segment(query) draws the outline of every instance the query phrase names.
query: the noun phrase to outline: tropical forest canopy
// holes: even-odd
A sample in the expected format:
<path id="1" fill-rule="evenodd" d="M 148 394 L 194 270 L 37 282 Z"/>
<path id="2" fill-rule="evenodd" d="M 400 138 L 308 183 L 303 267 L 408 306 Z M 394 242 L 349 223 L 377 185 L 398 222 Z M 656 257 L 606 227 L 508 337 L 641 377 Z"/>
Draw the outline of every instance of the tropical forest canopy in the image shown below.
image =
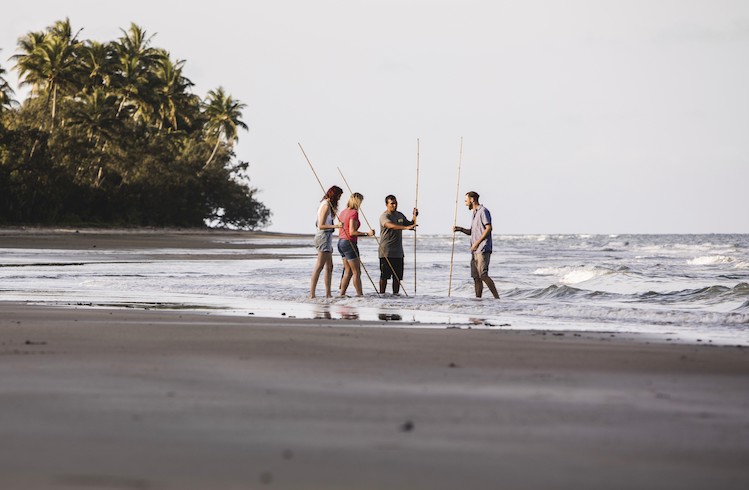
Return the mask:
<path id="1" fill-rule="evenodd" d="M 236 160 L 233 150 L 240 129 L 248 129 L 241 116 L 245 106 L 220 88 L 209 91 L 204 100 L 189 91 L 194 84 L 183 74 L 185 60 L 173 60 L 167 50 L 152 46 L 152 37 L 134 23 L 118 39 L 104 43 L 80 38 L 66 18 L 39 32 L 31 32 L 19 38 L 15 53 L 5 66 L 0 62 L 0 224 L 90 224 L 136 226 L 204 226 L 207 221 L 219 226 L 255 229 L 269 224 L 270 211 L 255 198 L 256 190 L 249 185 L 248 163 Z M 28 97 L 20 103 L 6 79 L 9 68 L 17 72 L 21 86 L 28 87 Z"/>

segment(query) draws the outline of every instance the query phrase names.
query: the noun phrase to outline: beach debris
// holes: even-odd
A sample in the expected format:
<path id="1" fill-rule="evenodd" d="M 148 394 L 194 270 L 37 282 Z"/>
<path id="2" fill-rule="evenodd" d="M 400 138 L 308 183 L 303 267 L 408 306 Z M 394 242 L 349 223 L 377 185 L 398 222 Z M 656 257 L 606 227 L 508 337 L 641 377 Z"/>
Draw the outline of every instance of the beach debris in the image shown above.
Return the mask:
<path id="1" fill-rule="evenodd" d="M 452 362 L 450 362 L 448 366 L 448 367 L 453 368 L 459 367 L 458 366 L 456 363 Z"/>
<path id="2" fill-rule="evenodd" d="M 25 345 L 47 345 L 47 342 L 43 341 L 38 341 L 26 340 L 25 343 Z"/>
<path id="3" fill-rule="evenodd" d="M 403 432 L 410 432 L 414 430 L 415 425 L 413 421 L 409 420 L 407 420 L 401 425 L 400 430 Z"/>

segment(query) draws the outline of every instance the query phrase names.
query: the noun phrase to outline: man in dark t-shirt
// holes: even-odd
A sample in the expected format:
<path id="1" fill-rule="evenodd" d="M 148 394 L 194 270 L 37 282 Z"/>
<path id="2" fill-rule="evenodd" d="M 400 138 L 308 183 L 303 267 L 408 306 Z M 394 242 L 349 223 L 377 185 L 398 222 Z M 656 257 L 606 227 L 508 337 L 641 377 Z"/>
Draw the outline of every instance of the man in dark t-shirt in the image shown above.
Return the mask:
<path id="1" fill-rule="evenodd" d="M 397 295 L 400 290 L 400 283 L 403 279 L 404 263 L 404 253 L 402 241 L 402 230 L 415 230 L 418 210 L 414 207 L 412 220 L 408 220 L 401 212 L 397 211 L 398 202 L 395 196 L 389 194 L 385 199 L 386 209 L 380 217 L 381 235 L 379 245 L 380 270 L 381 274 L 379 284 L 381 294 L 385 293 L 388 279 L 393 278 L 392 292 Z"/>

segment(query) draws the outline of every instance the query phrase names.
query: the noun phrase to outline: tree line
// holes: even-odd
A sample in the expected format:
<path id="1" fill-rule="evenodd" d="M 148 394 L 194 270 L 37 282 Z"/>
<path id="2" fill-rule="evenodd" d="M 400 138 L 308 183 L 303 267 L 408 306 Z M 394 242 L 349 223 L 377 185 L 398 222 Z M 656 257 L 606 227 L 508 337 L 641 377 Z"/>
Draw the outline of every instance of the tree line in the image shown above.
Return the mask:
<path id="1" fill-rule="evenodd" d="M 19 76 L 19 84 L 29 88 L 26 99 L 19 103 L 7 79 L 7 69 L 0 63 L 0 224 L 84 224 L 130 226 L 204 226 L 207 221 L 217 226 L 256 229 L 268 225 L 271 212 L 254 197 L 258 191 L 249 184 L 249 163 L 237 160 L 233 151 L 240 129 L 248 129 L 241 116 L 246 106 L 220 88 L 209 91 L 204 99 L 190 92 L 193 84 L 183 73 L 186 60 L 174 60 L 166 50 L 152 46 L 153 37 L 134 23 L 116 40 L 104 43 L 79 38 L 67 18 L 39 32 L 30 32 L 18 40 L 16 53 L 8 59 Z"/>

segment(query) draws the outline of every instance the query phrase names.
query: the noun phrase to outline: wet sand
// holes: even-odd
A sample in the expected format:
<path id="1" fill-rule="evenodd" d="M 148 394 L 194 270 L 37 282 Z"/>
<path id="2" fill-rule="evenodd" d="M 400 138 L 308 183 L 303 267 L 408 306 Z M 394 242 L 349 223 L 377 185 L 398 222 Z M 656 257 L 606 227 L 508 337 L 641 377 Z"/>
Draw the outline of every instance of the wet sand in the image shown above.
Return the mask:
<path id="1" fill-rule="evenodd" d="M 223 260 L 240 260 L 274 258 L 272 250 L 291 247 L 287 244 L 276 243 L 276 239 L 297 237 L 311 242 L 312 235 L 304 235 L 263 232 L 196 229 L 120 229 L 62 228 L 58 229 L 42 228 L 0 228 L 0 248 L 26 248 L 80 250 L 125 250 L 142 251 L 147 255 L 148 249 L 173 250 L 173 253 L 160 253 L 157 257 L 161 260 L 206 260 L 210 259 Z M 239 253 L 231 255 L 211 253 L 218 248 L 225 250 L 235 250 Z M 206 250 L 205 254 L 192 253 L 188 255 L 180 252 L 185 249 Z M 293 255 L 285 254 L 284 258 L 293 258 Z M 267 250 L 267 253 L 258 253 L 257 250 Z"/>
<path id="2" fill-rule="evenodd" d="M 614 339 L 604 334 L 576 334 L 435 328 L 414 330 L 363 325 L 359 322 L 227 317 L 186 312 L 52 307 L 0 302 L 0 434 L 0 471 L 4 488 L 163 488 L 186 489 L 225 488 L 373 489 L 560 488 L 659 488 L 702 489 L 745 488 L 749 470 L 749 348 L 694 346 Z"/>
<path id="3" fill-rule="evenodd" d="M 47 306 L 0 301 L 0 472 L 3 488 L 224 489 L 280 488 L 299 489 L 634 489 L 744 489 L 749 478 L 749 348 L 658 343 L 633 335 L 626 339 L 603 333 L 528 332 L 497 329 L 395 328 L 380 322 L 239 317 L 183 311 Z M 227 232 L 146 231 L 0 230 L 0 246 L 162 248 L 209 248 Z M 273 239 L 273 235 L 248 233 L 242 237 Z"/>

